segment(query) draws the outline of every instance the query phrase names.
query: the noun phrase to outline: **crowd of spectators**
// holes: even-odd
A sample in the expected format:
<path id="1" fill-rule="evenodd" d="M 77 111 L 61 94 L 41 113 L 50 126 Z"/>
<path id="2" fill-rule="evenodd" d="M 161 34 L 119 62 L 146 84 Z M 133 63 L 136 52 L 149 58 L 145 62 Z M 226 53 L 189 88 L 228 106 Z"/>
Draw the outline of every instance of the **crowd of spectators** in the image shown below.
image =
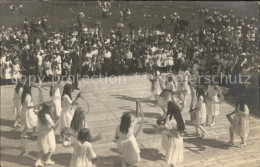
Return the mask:
<path id="1" fill-rule="evenodd" d="M 259 67 L 259 59 L 258 20 L 254 18 L 244 17 L 238 17 L 233 14 L 224 14 L 216 10 L 213 14 L 209 14 L 208 9 L 201 9 L 198 16 L 192 14 L 191 18 L 198 17 L 203 20 L 204 24 L 196 31 L 189 30 L 185 25 L 180 24 L 179 20 L 181 17 L 176 13 L 169 16 L 169 20 L 175 33 L 169 34 L 161 30 L 150 30 L 146 27 L 138 27 L 130 26 L 130 30 L 129 34 L 123 34 L 121 29 L 125 27 L 121 24 L 112 26 L 109 34 L 104 35 L 101 23 L 93 26 L 84 25 L 80 18 L 78 18 L 78 24 L 66 32 L 48 32 L 48 22 L 46 17 L 29 20 L 25 19 L 23 29 L 1 26 L 1 79 L 19 78 L 22 74 L 26 76 L 30 75 L 43 76 L 48 80 L 53 76 L 86 75 L 121 75 L 150 72 L 154 68 L 167 72 L 177 72 L 182 64 L 185 64 L 193 75 L 227 75 L 229 79 L 221 84 L 226 84 L 230 83 L 231 79 L 240 74 L 247 74 L 252 76 L 251 81 L 258 83 Z M 111 8 L 111 4 L 101 5 L 100 6 L 107 9 Z M 127 8 L 123 14 L 131 13 Z M 166 15 L 161 22 L 167 22 Z"/>

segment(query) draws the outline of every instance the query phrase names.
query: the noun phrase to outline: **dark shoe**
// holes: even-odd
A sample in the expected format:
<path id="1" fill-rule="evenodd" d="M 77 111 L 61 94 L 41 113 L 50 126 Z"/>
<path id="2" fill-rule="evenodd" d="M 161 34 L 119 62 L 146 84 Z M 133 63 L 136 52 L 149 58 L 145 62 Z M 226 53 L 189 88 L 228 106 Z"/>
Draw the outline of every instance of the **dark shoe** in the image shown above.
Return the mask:
<path id="1" fill-rule="evenodd" d="M 81 90 L 77 87 L 74 89 L 79 90 Z"/>

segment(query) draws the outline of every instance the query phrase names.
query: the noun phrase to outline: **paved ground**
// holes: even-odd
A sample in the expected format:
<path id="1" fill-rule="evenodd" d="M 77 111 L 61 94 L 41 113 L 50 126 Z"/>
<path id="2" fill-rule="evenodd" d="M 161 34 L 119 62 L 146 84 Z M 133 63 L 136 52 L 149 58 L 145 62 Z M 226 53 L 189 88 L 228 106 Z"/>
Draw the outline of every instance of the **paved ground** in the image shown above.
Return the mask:
<path id="1" fill-rule="evenodd" d="M 106 84 L 106 79 L 101 79 L 102 83 L 80 83 L 80 88 L 85 88 L 86 92 L 82 95 L 89 100 L 91 112 L 86 116 L 88 124 L 93 133 L 101 132 L 103 135 L 103 139 L 93 144 L 94 149 L 100 157 L 95 164 L 98 167 L 120 167 L 120 159 L 117 154 L 116 143 L 113 141 L 115 128 L 119 123 L 120 118 L 123 112 L 135 113 L 135 99 L 139 97 L 146 97 L 149 93 L 150 82 L 143 77 L 131 76 L 120 78 L 121 84 Z M 248 145 L 244 148 L 230 147 L 224 144 L 229 140 L 228 128 L 229 124 L 225 116 L 228 113 L 232 112 L 235 108 L 223 102 L 220 106 L 220 115 L 215 126 L 207 129 L 210 133 L 204 140 L 191 135 L 184 137 L 184 162 L 179 166 L 190 166 L 194 167 L 207 166 L 232 166 L 236 167 L 241 166 L 247 166 L 249 167 L 260 166 L 260 121 L 250 116 L 250 133 L 247 141 Z M 1 167 L 14 167 L 31 166 L 34 164 L 37 153 L 36 143 L 35 140 L 19 139 L 20 133 L 20 129 L 12 129 L 14 117 L 12 111 L 12 97 L 14 86 L 1 86 L 1 93 Z M 160 145 L 161 141 L 161 134 L 148 134 L 141 131 L 137 139 L 141 152 L 141 160 L 138 167 L 165 167 L 167 166 L 163 157 L 164 153 Z M 141 103 L 145 117 L 145 123 L 143 129 L 151 129 L 153 124 L 158 116 L 163 112 L 157 107 L 153 107 L 153 103 Z M 69 166 L 72 148 L 63 148 L 61 144 L 57 144 L 57 148 L 53 156 L 53 160 L 57 163 L 49 167 Z M 196 129 L 188 124 L 189 117 L 188 107 L 182 112 L 186 121 L 187 119 L 187 130 L 189 134 L 193 134 Z M 22 145 L 25 145 L 25 154 L 20 156 Z M 79 102 L 81 106 L 86 107 L 86 102 L 82 100 Z M 48 92 L 45 90 L 45 99 L 48 100 Z M 36 90 L 32 95 L 37 96 Z M 78 92 L 74 92 L 74 97 Z M 240 141 L 237 137 L 237 143 Z"/>

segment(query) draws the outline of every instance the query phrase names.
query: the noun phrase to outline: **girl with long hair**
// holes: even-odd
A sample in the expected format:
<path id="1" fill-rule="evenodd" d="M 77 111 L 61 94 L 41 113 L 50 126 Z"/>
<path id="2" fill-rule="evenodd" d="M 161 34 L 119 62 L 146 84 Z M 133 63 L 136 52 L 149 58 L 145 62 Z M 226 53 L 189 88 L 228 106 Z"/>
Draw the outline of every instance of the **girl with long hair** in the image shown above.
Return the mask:
<path id="1" fill-rule="evenodd" d="M 23 85 L 21 81 L 19 79 L 18 82 L 15 88 L 15 90 L 13 100 L 14 102 L 13 111 L 15 115 L 16 116 L 14 125 L 13 126 L 14 128 L 19 127 L 20 127 L 20 122 L 19 122 L 21 118 L 21 110 L 22 108 L 21 99 L 23 91 Z"/>
<path id="2" fill-rule="evenodd" d="M 161 81 L 159 77 L 160 76 L 160 72 L 154 69 L 153 69 L 148 77 L 149 81 L 150 79 L 151 85 L 151 89 L 150 89 L 155 98 L 156 102 L 157 100 L 158 102 L 159 96 L 162 90 L 162 86 Z"/>
<path id="3" fill-rule="evenodd" d="M 46 165 L 51 165 L 55 163 L 55 162 L 51 160 L 51 156 L 53 152 L 54 152 L 56 147 L 55 134 L 53 129 L 57 128 L 58 124 L 58 120 L 55 124 L 51 116 L 51 111 L 52 107 L 51 104 L 44 103 L 40 105 L 40 110 L 38 113 L 38 132 L 37 147 L 39 151 L 38 157 L 36 163 L 35 161 L 35 166 L 44 166 L 42 159 L 43 154 L 47 154 L 47 158 L 45 162 Z"/>
<path id="4" fill-rule="evenodd" d="M 138 113 L 139 107 L 143 120 L 143 113 L 140 105 L 140 101 L 137 100 L 137 112 L 136 117 L 132 118 L 132 116 L 128 113 L 124 113 L 121 118 L 121 122 L 119 126 L 117 126 L 115 135 L 115 139 L 117 139 L 117 146 L 119 154 L 122 156 L 122 167 L 130 166 L 134 165 L 140 161 L 140 150 L 137 143 L 136 138 L 138 131 L 134 134 L 134 129 L 136 124 L 138 120 Z"/>
<path id="5" fill-rule="evenodd" d="M 70 128 L 67 128 L 61 129 L 61 135 L 64 139 L 68 139 L 66 140 L 64 140 L 63 143 L 64 146 L 68 146 L 71 145 L 71 137 L 73 137 L 74 135 L 75 139 L 81 129 L 84 128 L 88 128 L 85 118 L 84 113 L 85 115 L 85 110 L 83 108 L 79 107 L 75 110 L 73 117 L 71 121 Z"/>
<path id="6" fill-rule="evenodd" d="M 50 89 L 50 93 L 49 93 L 55 110 L 53 111 L 55 111 L 53 114 L 52 113 L 53 117 L 54 120 L 58 120 L 61 114 L 61 109 L 62 111 L 61 104 L 61 96 L 60 89 L 58 84 L 52 84 Z"/>
<path id="7" fill-rule="evenodd" d="M 61 135 L 64 139 L 66 138 L 67 140 L 63 142 L 63 146 L 65 147 L 67 146 L 71 146 L 75 140 L 76 140 L 79 133 L 81 129 L 86 128 L 88 128 L 86 120 L 84 115 L 87 114 L 83 108 L 82 107 L 78 107 L 75 111 L 75 112 L 70 125 L 70 128 L 65 128 L 61 130 Z M 103 139 L 102 138 L 101 134 L 97 134 L 99 135 L 93 136 L 95 137 L 91 136 L 91 140 L 92 142 L 97 141 L 101 139 Z"/>
<path id="8" fill-rule="evenodd" d="M 205 90 L 202 87 L 197 89 L 197 97 L 195 109 L 194 109 L 189 112 L 194 112 L 195 116 L 194 122 L 193 122 L 196 128 L 197 133 L 195 134 L 198 136 L 204 137 L 205 133 L 207 133 L 207 132 L 203 127 L 202 125 L 206 123 L 206 103 L 205 105 L 206 99 L 206 94 Z"/>
<path id="9" fill-rule="evenodd" d="M 219 86 L 215 84 L 213 80 L 212 81 L 209 85 L 208 85 L 206 101 L 207 118 L 207 122 L 206 125 L 211 127 L 214 126 L 216 117 L 217 116 L 219 115 L 219 105 L 221 102 L 222 101 L 218 98 L 218 94 L 223 100 L 224 97 L 222 93 L 222 91 L 219 87 Z M 209 119 L 211 115 L 212 119 L 211 123 L 209 123 Z"/>
<path id="10" fill-rule="evenodd" d="M 230 133 L 230 140 L 228 143 L 229 145 L 234 146 L 234 134 L 235 134 L 241 138 L 241 142 L 239 146 L 239 147 L 243 147 L 246 146 L 245 139 L 248 135 L 249 131 L 249 109 L 246 103 L 245 102 L 245 98 L 244 96 L 240 96 L 236 106 L 236 110 L 230 114 L 227 115 L 227 117 L 231 124 L 229 129 Z M 231 118 L 231 114 L 232 115 L 235 114 L 233 118 Z"/>
<path id="11" fill-rule="evenodd" d="M 176 103 L 172 101 L 168 103 L 168 107 L 166 117 L 164 121 L 164 125 L 159 126 L 158 129 L 161 131 L 163 131 L 162 136 L 162 146 L 166 152 L 166 163 L 172 167 L 179 163 L 183 161 L 183 140 L 182 135 L 184 134 L 185 130 L 185 125 L 181 114 L 181 110 L 177 104 L 174 104 Z"/>
<path id="12" fill-rule="evenodd" d="M 98 140 L 91 137 L 91 134 L 89 129 L 84 127 L 82 128 L 78 128 L 80 127 L 76 126 L 76 129 L 80 131 L 76 132 L 70 128 L 64 128 L 61 133 L 64 135 L 69 136 L 71 139 L 69 144 L 62 143 L 64 147 L 71 146 L 73 146 L 74 150 L 70 163 L 70 167 L 92 167 L 92 161 L 96 159 L 97 156 L 93 150 L 91 142 Z"/>
<path id="13" fill-rule="evenodd" d="M 21 138 L 28 138 L 30 137 L 26 135 L 27 130 L 31 128 L 33 128 L 33 133 L 32 135 L 33 137 L 37 135 L 36 133 L 36 129 L 38 121 L 37 115 L 36 114 L 33 110 L 35 106 L 33 104 L 31 92 L 31 86 L 30 88 L 28 84 L 25 84 L 23 90 L 21 100 L 22 107 L 21 114 L 21 125 L 25 126 L 24 127 L 23 132 L 22 130 Z"/>
<path id="14" fill-rule="evenodd" d="M 79 97 L 80 97 L 80 92 L 78 95 L 73 102 L 72 99 L 71 95 L 72 89 L 72 85 L 70 84 L 66 84 L 64 87 L 64 88 L 61 99 L 62 99 L 62 110 L 60 118 L 60 128 L 61 130 L 67 127 L 70 127 L 72 118 L 73 118 L 74 112 L 75 111 L 73 107 L 76 103 Z M 64 141 L 64 137 L 62 141 L 61 139 L 59 140 L 60 142 Z"/>
<path id="15" fill-rule="evenodd" d="M 187 67 L 187 65 L 183 64 L 182 64 L 180 69 L 178 73 L 179 80 L 177 86 L 177 90 L 182 93 L 177 94 L 178 96 L 182 101 L 183 105 L 185 105 L 187 93 L 188 95 L 190 92 L 190 88 L 188 83 L 189 81 L 189 76 L 191 75 L 188 70 Z"/>
<path id="16" fill-rule="evenodd" d="M 88 128 L 87 123 L 85 119 L 84 113 L 85 115 L 85 110 L 83 108 L 79 107 L 75 110 L 75 112 L 71 122 L 70 127 L 73 131 L 77 133 L 83 128 Z"/>

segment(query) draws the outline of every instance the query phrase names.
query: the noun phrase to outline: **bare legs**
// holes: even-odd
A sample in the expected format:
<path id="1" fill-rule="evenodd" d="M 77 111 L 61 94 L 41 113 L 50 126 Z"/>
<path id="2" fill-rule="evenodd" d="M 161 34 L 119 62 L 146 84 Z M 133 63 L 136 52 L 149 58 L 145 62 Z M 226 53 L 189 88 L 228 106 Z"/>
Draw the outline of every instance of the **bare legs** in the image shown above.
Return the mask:
<path id="1" fill-rule="evenodd" d="M 38 154 L 37 161 L 36 160 L 35 165 L 36 167 L 39 166 L 44 166 L 43 162 L 42 161 L 43 152 L 40 151 Z M 47 156 L 45 164 L 47 165 L 51 165 L 55 163 L 56 162 L 54 162 L 51 160 L 52 152 L 48 152 L 46 158 Z"/>
<path id="2" fill-rule="evenodd" d="M 26 133 L 28 129 L 27 127 L 24 127 L 23 132 L 22 130 L 21 138 L 25 138 L 23 137 L 27 138 L 28 136 L 27 137 Z"/>
<path id="3" fill-rule="evenodd" d="M 204 127 L 200 125 L 196 125 L 195 128 L 196 126 L 197 134 L 200 135 L 202 136 L 200 137 L 204 137 L 204 134 L 207 134 L 207 132 Z M 203 134 L 200 133 L 201 131 L 202 133 Z"/>
<path id="4" fill-rule="evenodd" d="M 19 127 L 20 127 L 20 123 L 19 122 L 21 118 L 20 114 L 19 113 L 19 109 L 21 108 L 20 105 L 15 104 L 13 108 L 13 111 L 16 115 L 15 122 L 13 126 L 14 128 Z"/>
<path id="5" fill-rule="evenodd" d="M 210 127 L 214 126 L 216 118 L 217 117 L 213 116 L 212 117 L 211 123 L 209 123 L 209 117 L 211 116 L 207 115 L 207 117 L 206 126 L 210 126 Z"/>
<path id="6" fill-rule="evenodd" d="M 38 153 L 37 161 L 35 163 L 35 167 L 41 166 L 45 166 L 44 165 L 41 159 L 42 159 L 43 153 L 41 152 Z"/>
<path id="7" fill-rule="evenodd" d="M 230 138 L 229 144 L 235 145 L 234 144 L 234 134 L 232 130 L 230 129 L 229 128 Z"/>
<path id="8" fill-rule="evenodd" d="M 210 125 L 210 127 L 214 126 L 215 122 L 215 116 L 212 116 L 212 121 Z"/>
<path id="9" fill-rule="evenodd" d="M 22 138 L 28 138 L 30 137 L 26 135 L 28 134 L 26 134 L 28 130 L 27 126 L 26 128 L 25 126 L 22 132 L 21 137 Z M 33 131 L 32 135 L 33 137 L 36 136 L 37 131 L 36 133 L 36 131 L 37 127 L 33 127 Z"/>
<path id="10" fill-rule="evenodd" d="M 50 162 L 54 162 L 52 161 L 51 160 L 52 152 L 48 152 L 47 155 L 46 163 L 47 161 L 47 163 Z"/>
<path id="11" fill-rule="evenodd" d="M 234 133 L 232 129 L 230 127 L 229 131 L 230 135 L 230 141 L 228 143 L 229 145 L 234 146 L 235 146 L 234 141 Z M 246 146 L 245 139 L 245 137 L 241 137 L 240 135 L 241 141 L 241 142 L 239 146 L 237 147 L 242 147 Z"/>

